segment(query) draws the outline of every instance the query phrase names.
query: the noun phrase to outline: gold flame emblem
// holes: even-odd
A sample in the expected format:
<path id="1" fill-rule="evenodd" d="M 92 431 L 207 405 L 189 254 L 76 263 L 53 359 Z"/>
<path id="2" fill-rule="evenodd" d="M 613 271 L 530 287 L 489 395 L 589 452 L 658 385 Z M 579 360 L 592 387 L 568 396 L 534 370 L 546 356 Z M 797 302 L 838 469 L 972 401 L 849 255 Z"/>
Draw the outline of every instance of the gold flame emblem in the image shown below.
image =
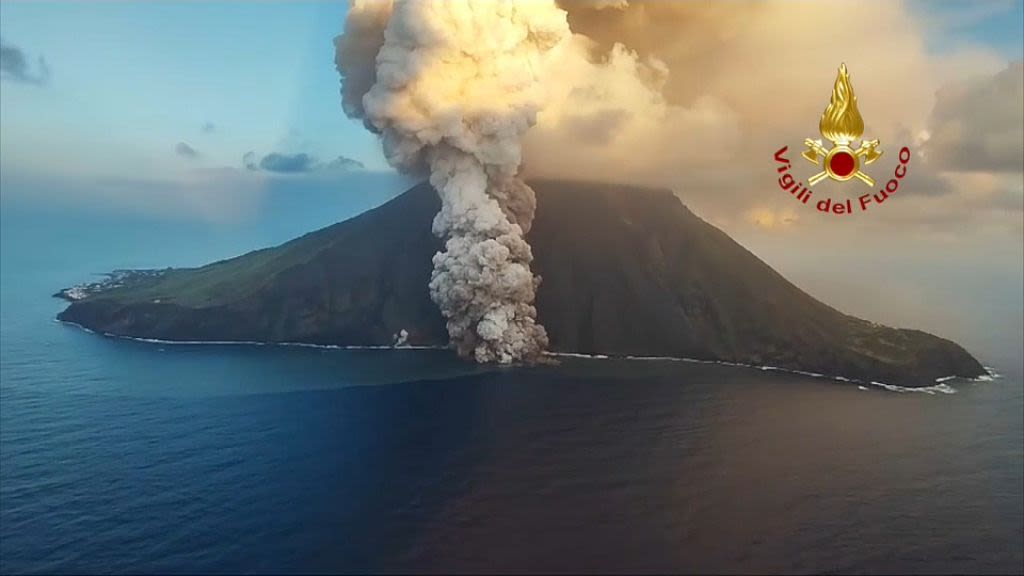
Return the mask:
<path id="1" fill-rule="evenodd" d="M 821 172 L 808 179 L 808 185 L 813 186 L 827 177 L 837 181 L 846 181 L 856 177 L 871 187 L 876 182 L 861 170 L 861 164 L 867 165 L 872 163 L 884 153 L 878 149 L 879 140 L 862 140 L 857 150 L 851 147 L 852 143 L 861 138 L 864 130 L 864 121 L 858 109 L 857 101 L 846 65 L 841 63 L 834 85 L 830 102 L 820 119 L 819 130 L 822 136 L 833 143 L 833 147 L 827 150 L 823 145 L 821 139 L 805 139 L 807 149 L 801 154 L 805 159 L 824 168 Z"/>

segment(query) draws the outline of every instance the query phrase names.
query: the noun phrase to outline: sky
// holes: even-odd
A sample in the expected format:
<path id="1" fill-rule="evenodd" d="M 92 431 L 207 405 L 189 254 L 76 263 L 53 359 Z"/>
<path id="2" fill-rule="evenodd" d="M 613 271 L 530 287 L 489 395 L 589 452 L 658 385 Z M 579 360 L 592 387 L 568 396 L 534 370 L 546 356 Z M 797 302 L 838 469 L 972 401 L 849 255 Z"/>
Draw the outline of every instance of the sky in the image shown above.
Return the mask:
<path id="1" fill-rule="evenodd" d="M 243 167 L 243 155 L 252 150 L 257 160 L 270 153 L 307 154 L 325 162 L 342 155 L 375 170 L 387 167 L 375 138 L 340 112 L 339 79 L 333 63 L 333 38 L 340 33 L 347 9 L 347 2 L 50 2 L 14 0 L 0 3 L 0 32 L 5 48 L 23 53 L 30 73 L 35 74 L 40 56 L 49 70 L 43 82 L 22 81 L 5 73 L 2 94 L 2 168 L 5 174 L 89 175 L 98 176 L 180 175 L 200 167 Z M 1009 60 L 1021 59 L 1022 2 L 920 2 L 910 6 L 936 29 L 929 39 L 929 49 L 945 53 L 967 43 L 987 45 Z"/>
<path id="2" fill-rule="evenodd" d="M 375 169 L 385 166 L 375 139 L 341 113 L 338 75 L 334 68 L 332 38 L 339 33 L 346 9 L 345 2 L 318 3 L 84 2 L 4 2 L 0 7 L 0 34 L 5 45 L 19 49 L 34 68 L 41 55 L 50 71 L 45 85 L 5 78 L 3 85 L 3 167 L 5 171 L 127 176 L 180 173 L 201 166 L 243 166 L 243 154 L 306 153 L 328 161 L 341 155 L 356 159 Z M 196 152 L 192 155 L 175 153 L 179 142 Z"/>
<path id="3" fill-rule="evenodd" d="M 930 48 L 938 52 L 949 51 L 958 46 L 971 43 L 985 44 L 994 48 L 1010 60 L 1021 59 L 1021 26 L 1024 22 L 1024 2 L 1017 1 L 983 0 L 974 1 L 916 0 L 910 3 L 911 9 L 929 23 L 933 30 L 929 43 Z"/>
<path id="4" fill-rule="evenodd" d="M 626 180 L 672 188 L 685 203 L 813 294 L 851 313 L 929 329 L 956 328 L 962 306 L 949 306 L 967 293 L 998 299 L 1004 321 L 1021 340 L 1024 276 L 1024 170 L 1021 111 L 1024 1 L 914 0 L 851 2 L 633 2 L 623 10 L 570 10 L 573 31 L 591 38 L 595 61 L 559 69 L 553 102 L 527 137 L 524 157 L 528 174 Z M 333 39 L 343 31 L 348 2 L 45 1 L 5 0 L 0 3 L 0 203 L 29 200 L 160 217 L 196 218 L 215 223 L 246 217 L 260 206 L 248 200 L 267 190 L 326 188 L 355 171 L 389 172 L 378 140 L 342 111 Z M 784 144 L 798 148 L 804 137 L 814 137 L 839 61 L 848 62 L 870 137 L 880 137 L 887 154 L 879 164 L 889 169 L 901 144 L 915 149 L 914 168 L 900 199 L 864 218 L 836 221 L 796 205 L 774 185 L 773 153 Z M 669 72 L 654 88 L 643 75 L 663 69 Z M 623 42 L 629 49 L 612 58 L 614 42 Z"/>

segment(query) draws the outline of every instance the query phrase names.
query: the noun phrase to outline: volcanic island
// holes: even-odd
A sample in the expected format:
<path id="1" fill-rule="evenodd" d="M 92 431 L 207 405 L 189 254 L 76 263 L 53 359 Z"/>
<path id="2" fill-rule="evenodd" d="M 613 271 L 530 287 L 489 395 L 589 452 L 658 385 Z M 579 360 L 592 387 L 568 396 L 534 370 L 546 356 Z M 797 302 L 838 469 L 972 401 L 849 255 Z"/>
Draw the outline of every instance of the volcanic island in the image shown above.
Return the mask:
<path id="1" fill-rule="evenodd" d="M 969 378 L 987 374 L 982 365 L 957 343 L 921 331 L 888 327 L 847 315 L 809 296 L 716 227 L 696 216 L 669 190 L 583 182 L 542 180 L 529 182 L 537 194 L 537 214 L 527 238 L 534 252 L 533 271 L 543 278 L 536 295 L 537 321 L 547 329 L 550 352 L 625 357 L 672 357 L 770 367 L 857 381 L 923 388 L 949 376 Z M 55 294 L 72 302 L 57 318 L 109 336 L 188 342 L 295 343 L 344 346 L 448 346 L 447 324 L 428 293 L 433 255 L 444 247 L 430 229 L 441 202 L 429 184 L 424 183 L 367 212 L 276 246 L 196 268 L 112 272 L 108 281 L 67 288 Z"/>

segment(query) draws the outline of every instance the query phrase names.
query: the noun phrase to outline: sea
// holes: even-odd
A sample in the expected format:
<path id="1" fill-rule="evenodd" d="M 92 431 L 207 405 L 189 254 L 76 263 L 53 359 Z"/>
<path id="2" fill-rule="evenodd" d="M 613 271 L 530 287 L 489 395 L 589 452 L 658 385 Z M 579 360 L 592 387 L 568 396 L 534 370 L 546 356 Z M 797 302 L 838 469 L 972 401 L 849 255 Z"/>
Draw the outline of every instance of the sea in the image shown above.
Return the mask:
<path id="1" fill-rule="evenodd" d="M 5 190 L 0 209 L 0 569 L 2 573 L 315 573 L 415 572 L 1003 573 L 1024 573 L 1024 397 L 1019 340 L 990 337 L 988 349 L 971 349 L 998 376 L 984 381 L 956 381 L 914 392 L 754 368 L 659 359 L 555 358 L 558 364 L 535 367 L 484 367 L 463 363 L 446 350 L 367 350 L 277 346 L 144 342 L 104 337 L 54 320 L 65 304 L 51 294 L 114 269 L 196 265 L 274 244 L 379 204 L 388 196 L 324 190 L 302 194 L 269 192 L 242 214 L 172 215 L 75 203 L 35 202 Z"/>

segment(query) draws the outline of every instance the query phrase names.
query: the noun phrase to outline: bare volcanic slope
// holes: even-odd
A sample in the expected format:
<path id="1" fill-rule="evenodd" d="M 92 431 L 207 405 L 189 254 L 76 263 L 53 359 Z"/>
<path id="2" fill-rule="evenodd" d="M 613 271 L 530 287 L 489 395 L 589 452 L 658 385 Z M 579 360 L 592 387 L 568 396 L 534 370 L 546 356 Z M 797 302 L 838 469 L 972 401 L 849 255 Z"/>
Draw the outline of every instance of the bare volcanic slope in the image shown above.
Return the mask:
<path id="1" fill-rule="evenodd" d="M 670 191 L 574 182 L 540 181 L 531 183 L 538 195 L 538 211 L 529 238 L 535 255 L 534 270 L 544 278 L 537 295 L 538 320 L 548 329 L 552 351 L 595 354 L 685 357 L 772 366 L 910 386 L 933 385 L 935 378 L 953 375 L 971 377 L 985 373 L 983 367 L 958 344 L 920 331 L 889 328 L 845 315 L 807 295 L 722 232 L 694 215 Z M 440 201 L 428 184 L 420 184 L 379 208 L 280 245 L 198 268 L 118 275 L 118 282 L 75 293 L 78 298 L 58 318 L 113 335 L 172 340 L 290 342 L 347 345 L 392 345 L 404 329 L 411 345 L 446 345 L 446 325 L 428 293 L 432 257 L 442 245 L 429 231 Z"/>

